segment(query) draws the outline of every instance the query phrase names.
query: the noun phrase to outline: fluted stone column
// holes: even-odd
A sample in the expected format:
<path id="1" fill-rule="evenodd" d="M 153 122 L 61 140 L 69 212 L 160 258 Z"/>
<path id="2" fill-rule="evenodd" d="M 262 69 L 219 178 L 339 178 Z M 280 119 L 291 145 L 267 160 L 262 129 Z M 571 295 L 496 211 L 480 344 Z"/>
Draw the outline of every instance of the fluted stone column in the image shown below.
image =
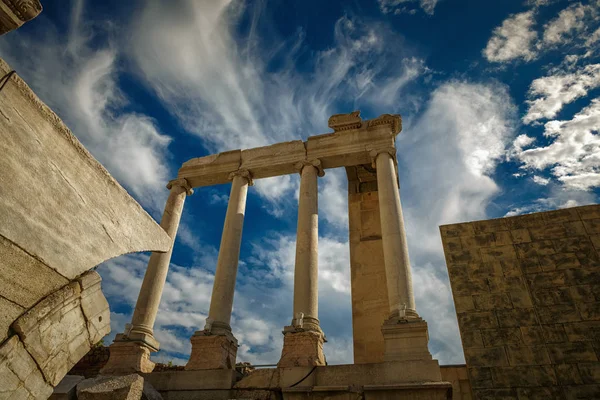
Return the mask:
<path id="1" fill-rule="evenodd" d="M 204 330 L 196 332 L 191 339 L 192 345 L 192 352 L 185 369 L 190 370 L 213 369 L 229 369 L 234 368 L 237 351 L 237 341 L 231 332 L 230 322 L 232 310 L 244 219 L 248 186 L 253 184 L 251 174 L 246 170 L 240 170 L 231 174 L 232 184 L 220 247 L 209 312 Z"/>
<path id="2" fill-rule="evenodd" d="M 149 360 L 149 352 L 159 350 L 159 344 L 153 335 L 153 329 L 168 271 L 174 244 L 186 196 L 194 192 L 185 178 L 170 181 L 167 187 L 170 191 L 160 225 L 172 239 L 171 249 L 164 253 L 153 252 L 150 258 L 132 318 L 132 323 L 127 325 L 125 332 L 117 335 L 114 342 L 110 347 L 110 358 L 102 373 L 108 374 L 134 371 L 145 372 L 151 372 L 155 364 Z"/>
<path id="3" fill-rule="evenodd" d="M 395 148 L 370 152 L 376 166 L 383 250 L 390 311 L 390 316 L 382 325 L 385 346 L 384 357 L 385 361 L 431 360 L 431 355 L 428 349 L 428 334 L 427 323 L 419 317 L 416 311 L 412 281 L 412 275 L 408 251 L 407 241 L 400 199 L 395 160 Z"/>
<path id="4" fill-rule="evenodd" d="M 299 199 L 295 263 L 293 315 L 292 324 L 284 328 L 284 345 L 278 367 L 318 365 L 325 365 L 325 360 L 322 349 L 324 337 L 319 325 L 318 314 L 318 188 L 317 177 L 324 175 L 319 159 L 314 161 L 298 163 L 297 167 L 300 172 L 301 178 Z"/>

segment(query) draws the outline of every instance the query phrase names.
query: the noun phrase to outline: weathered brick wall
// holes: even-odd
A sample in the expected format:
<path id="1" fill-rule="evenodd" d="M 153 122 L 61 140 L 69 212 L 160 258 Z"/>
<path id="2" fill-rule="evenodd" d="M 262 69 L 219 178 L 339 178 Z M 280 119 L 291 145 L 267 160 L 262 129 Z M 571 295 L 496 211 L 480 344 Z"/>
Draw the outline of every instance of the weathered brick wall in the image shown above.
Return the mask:
<path id="1" fill-rule="evenodd" d="M 500 219 L 450 225 L 440 227 L 470 381 L 476 399 L 544 398 L 549 399 L 599 399 L 600 393 L 600 205 L 594 205 Z"/>

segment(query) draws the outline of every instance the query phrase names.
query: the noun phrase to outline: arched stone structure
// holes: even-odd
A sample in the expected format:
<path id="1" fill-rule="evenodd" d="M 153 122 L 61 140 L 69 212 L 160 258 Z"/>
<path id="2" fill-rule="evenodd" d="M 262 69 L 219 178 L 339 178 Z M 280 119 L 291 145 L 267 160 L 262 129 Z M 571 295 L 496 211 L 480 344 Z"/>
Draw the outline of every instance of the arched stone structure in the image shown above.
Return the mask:
<path id="1" fill-rule="evenodd" d="M 110 315 L 107 302 L 100 288 L 100 276 L 91 269 L 106 260 L 126 253 L 144 251 L 167 252 L 171 246 L 171 238 L 91 155 L 63 123 L 31 90 L 17 74 L 12 74 L 0 93 L 0 246 L 0 383 L 0 397 L 6 394 L 10 398 L 46 398 L 75 363 L 89 351 L 91 347 L 110 331 Z M 12 69 L 0 59 L 0 76 L 4 76 Z"/>

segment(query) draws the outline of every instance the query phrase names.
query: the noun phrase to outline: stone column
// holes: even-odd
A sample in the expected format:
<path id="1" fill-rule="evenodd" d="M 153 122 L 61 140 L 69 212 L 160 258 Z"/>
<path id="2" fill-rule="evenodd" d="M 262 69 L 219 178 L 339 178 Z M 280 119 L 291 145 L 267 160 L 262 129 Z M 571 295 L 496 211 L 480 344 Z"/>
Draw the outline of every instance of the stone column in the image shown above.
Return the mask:
<path id="1" fill-rule="evenodd" d="M 302 162 L 297 165 L 301 178 L 299 198 L 297 231 L 294 285 L 293 317 L 291 326 L 284 327 L 284 345 L 278 366 L 283 367 L 293 366 L 326 365 L 322 349 L 324 337 L 319 325 L 318 314 L 318 189 L 317 176 L 323 176 L 324 173 L 319 160 L 310 162 Z"/>
<path id="2" fill-rule="evenodd" d="M 398 179 L 396 173 L 395 155 L 396 151 L 394 147 L 370 152 L 376 166 L 384 260 L 390 315 L 382 327 L 385 344 L 384 360 L 388 361 L 399 360 L 432 360 L 427 346 L 428 340 L 427 324 L 419 316 L 416 311 L 412 282 L 412 275 L 408 251 L 407 241 L 399 193 Z"/>
<path id="3" fill-rule="evenodd" d="M 232 310 L 242 234 L 248 186 L 253 184 L 251 174 L 246 170 L 240 170 L 231 174 L 232 184 L 220 247 L 209 312 L 204 330 L 196 332 L 191 339 L 192 345 L 192 352 L 185 369 L 190 370 L 217 369 L 234 369 L 237 350 L 237 341 L 231 331 L 230 322 Z"/>
<path id="4" fill-rule="evenodd" d="M 160 225 L 172 239 L 171 249 L 164 253 L 152 252 L 138 298 L 132 319 L 132 323 L 127 325 L 124 334 L 117 334 L 114 342 L 110 347 L 110 359 L 101 372 L 107 374 L 126 372 L 151 372 L 155 364 L 149 360 L 149 353 L 159 351 L 159 344 L 153 335 L 153 329 L 168 271 L 174 244 L 186 196 L 194 192 L 185 178 L 170 181 L 167 187 L 170 191 Z"/>

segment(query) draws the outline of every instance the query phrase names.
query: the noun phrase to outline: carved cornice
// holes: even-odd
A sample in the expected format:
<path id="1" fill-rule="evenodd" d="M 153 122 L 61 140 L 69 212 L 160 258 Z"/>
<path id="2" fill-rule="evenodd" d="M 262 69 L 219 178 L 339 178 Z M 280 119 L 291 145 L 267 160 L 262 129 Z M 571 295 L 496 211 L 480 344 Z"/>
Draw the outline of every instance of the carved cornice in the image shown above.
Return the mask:
<path id="1" fill-rule="evenodd" d="M 166 185 L 167 189 L 171 190 L 175 187 L 179 187 L 183 188 L 188 196 L 193 194 L 193 190 L 188 181 L 184 178 L 179 178 L 177 179 L 172 180 Z"/>
<path id="2" fill-rule="evenodd" d="M 230 173 L 229 175 L 229 179 L 233 181 L 234 177 L 239 176 L 245 178 L 248 182 L 249 187 L 254 185 L 254 183 L 251 172 L 249 170 L 245 169 L 240 169 L 238 170 Z"/>
<path id="3" fill-rule="evenodd" d="M 334 132 L 344 131 L 354 129 L 359 129 L 362 125 L 362 120 L 360 117 L 360 111 L 355 111 L 348 114 L 339 114 L 333 115 L 329 118 L 328 122 L 328 126 L 334 130 Z"/>
<path id="4" fill-rule="evenodd" d="M 391 125 L 392 135 L 397 135 L 401 131 L 402 127 L 402 122 L 400 114 L 383 114 L 377 118 L 367 121 L 367 129 L 373 129 L 380 126 L 385 125 Z"/>
<path id="5" fill-rule="evenodd" d="M 38 0 L 1 0 L 3 4 L 5 4 L 17 18 L 24 22 L 28 21 L 36 17 L 42 10 L 42 6 Z"/>
<path id="6" fill-rule="evenodd" d="M 310 166 L 308 165 L 315 167 L 317 170 L 317 175 L 322 178 L 325 174 L 321 161 L 317 159 L 314 160 L 308 161 L 304 160 L 297 163 L 296 162 L 295 166 L 298 172 L 301 174 L 302 170 L 305 166 Z"/>

